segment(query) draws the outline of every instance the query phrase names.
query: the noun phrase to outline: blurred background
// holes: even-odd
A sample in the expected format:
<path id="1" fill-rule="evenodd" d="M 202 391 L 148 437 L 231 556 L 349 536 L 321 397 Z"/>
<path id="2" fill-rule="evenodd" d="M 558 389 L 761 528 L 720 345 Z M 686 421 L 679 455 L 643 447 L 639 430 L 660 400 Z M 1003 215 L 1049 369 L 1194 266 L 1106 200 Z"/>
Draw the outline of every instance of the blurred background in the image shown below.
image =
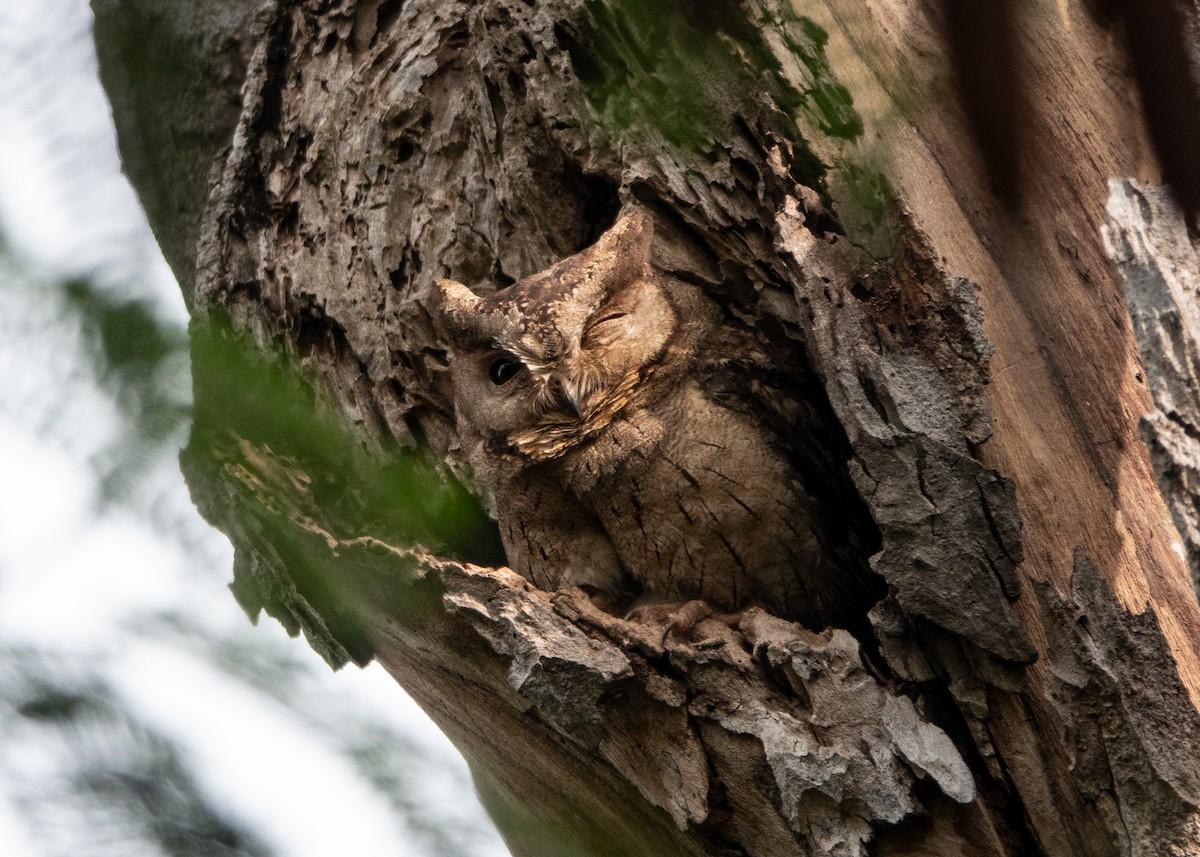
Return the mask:
<path id="1" fill-rule="evenodd" d="M 176 464 L 189 427 L 190 393 L 184 303 L 120 168 L 107 103 L 97 80 L 88 0 L 4 0 L 0 5 L 0 446 L 6 464 L 0 476 L 0 853 L 3 857 L 220 855 L 441 855 L 496 857 L 508 854 L 476 801 L 465 764 L 421 712 L 377 666 L 333 673 L 303 640 L 290 640 L 272 619 L 253 627 L 227 590 L 233 556 L 226 539 L 199 520 Z"/>

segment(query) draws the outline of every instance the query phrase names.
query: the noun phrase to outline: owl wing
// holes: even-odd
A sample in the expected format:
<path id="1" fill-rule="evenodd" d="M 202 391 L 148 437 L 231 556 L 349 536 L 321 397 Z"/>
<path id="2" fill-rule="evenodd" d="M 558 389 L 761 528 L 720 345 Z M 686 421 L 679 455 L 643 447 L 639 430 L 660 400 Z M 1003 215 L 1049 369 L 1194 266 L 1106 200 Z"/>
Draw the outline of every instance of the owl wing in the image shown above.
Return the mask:
<path id="1" fill-rule="evenodd" d="M 711 400 L 759 423 L 777 446 L 779 455 L 790 464 L 811 511 L 814 532 L 822 546 L 822 568 L 817 571 L 826 615 L 843 615 L 848 611 L 862 613 L 885 593 L 885 585 L 869 567 L 868 557 L 880 548 L 880 535 L 868 509 L 854 485 L 847 466 L 853 451 L 818 378 L 811 370 L 798 342 L 791 354 L 762 348 L 751 331 L 721 329 L 711 348 L 701 349 L 701 364 L 696 368 L 704 392 Z"/>
<path id="2" fill-rule="evenodd" d="M 565 586 L 578 586 L 592 592 L 620 600 L 628 588 L 627 578 L 610 538 L 590 511 L 567 493 L 546 466 L 532 468 L 508 485 L 505 496 L 498 498 L 500 531 L 508 559 L 514 569 L 543 589 L 555 590 Z"/>

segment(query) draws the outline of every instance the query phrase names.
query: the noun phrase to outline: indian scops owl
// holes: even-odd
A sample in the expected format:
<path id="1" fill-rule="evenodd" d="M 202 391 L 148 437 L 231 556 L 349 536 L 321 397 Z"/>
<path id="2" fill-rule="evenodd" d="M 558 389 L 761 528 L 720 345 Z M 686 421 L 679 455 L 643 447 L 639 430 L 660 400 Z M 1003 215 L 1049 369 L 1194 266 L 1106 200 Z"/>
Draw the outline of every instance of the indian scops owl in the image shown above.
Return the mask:
<path id="1" fill-rule="evenodd" d="M 625 216 L 591 248 L 485 298 L 458 283 L 441 279 L 433 304 L 436 319 L 451 343 L 450 370 L 459 439 L 478 480 L 491 493 L 509 563 L 543 589 L 575 584 L 611 596 L 639 593 L 658 601 L 704 600 L 727 611 L 754 603 L 815 628 L 842 623 L 847 612 L 865 611 L 869 572 L 848 554 L 844 526 L 825 524 L 813 492 L 825 475 L 802 472 L 785 424 L 805 407 L 770 385 L 771 375 L 786 374 L 695 285 L 656 269 L 651 261 L 652 221 L 641 212 Z"/>

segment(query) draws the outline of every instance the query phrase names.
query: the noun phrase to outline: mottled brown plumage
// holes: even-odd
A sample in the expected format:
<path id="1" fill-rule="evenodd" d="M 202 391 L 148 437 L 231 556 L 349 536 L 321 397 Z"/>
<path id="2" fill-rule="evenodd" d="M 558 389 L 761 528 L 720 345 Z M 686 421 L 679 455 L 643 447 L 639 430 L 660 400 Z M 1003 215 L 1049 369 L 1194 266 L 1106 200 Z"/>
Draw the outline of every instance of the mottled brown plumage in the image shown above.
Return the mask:
<path id="1" fill-rule="evenodd" d="M 657 270 L 651 262 L 652 224 L 647 214 L 626 215 L 590 249 L 486 298 L 455 282 L 440 280 L 436 315 L 452 343 L 451 370 L 458 436 L 479 483 L 490 490 L 508 557 L 514 568 L 545 589 L 573 583 L 618 596 L 641 593 L 662 600 L 704 599 L 723 611 L 758 602 L 774 612 L 819 628 L 860 614 L 870 599 L 869 573 L 850 547 L 849 525 L 827 521 L 811 493 L 828 475 L 806 471 L 801 462 L 823 460 L 795 448 L 814 439 L 803 431 L 807 404 L 787 391 L 783 373 L 697 286 Z M 823 512 L 839 515 L 839 500 Z"/>

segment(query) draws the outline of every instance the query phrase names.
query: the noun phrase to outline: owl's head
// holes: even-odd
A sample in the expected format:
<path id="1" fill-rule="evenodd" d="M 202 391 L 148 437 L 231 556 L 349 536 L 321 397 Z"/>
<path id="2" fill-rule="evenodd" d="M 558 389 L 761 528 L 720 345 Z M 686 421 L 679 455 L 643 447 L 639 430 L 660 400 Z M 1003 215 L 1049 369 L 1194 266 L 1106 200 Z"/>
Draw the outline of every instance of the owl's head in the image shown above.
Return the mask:
<path id="1" fill-rule="evenodd" d="M 508 449 L 535 461 L 554 458 L 597 434 L 635 397 L 641 380 L 662 356 L 676 324 L 675 312 L 649 260 L 653 226 L 647 214 L 636 212 L 622 218 L 590 248 L 490 296 L 480 297 L 458 282 L 439 279 L 434 313 L 452 345 L 451 368 L 459 430 L 470 430 L 494 449 Z"/>

